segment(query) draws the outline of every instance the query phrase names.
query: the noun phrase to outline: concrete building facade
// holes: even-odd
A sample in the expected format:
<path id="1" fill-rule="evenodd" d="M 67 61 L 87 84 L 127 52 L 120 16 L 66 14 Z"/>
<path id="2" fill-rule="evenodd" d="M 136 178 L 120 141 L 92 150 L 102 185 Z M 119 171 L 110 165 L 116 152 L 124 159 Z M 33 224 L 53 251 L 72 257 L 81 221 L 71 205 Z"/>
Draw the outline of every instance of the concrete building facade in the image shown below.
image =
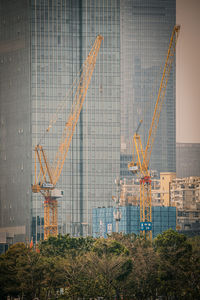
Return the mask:
<path id="1" fill-rule="evenodd" d="M 179 178 L 173 179 L 170 185 L 170 199 L 171 205 L 177 207 L 177 229 L 181 231 L 189 232 L 190 233 L 195 232 L 199 234 L 200 232 L 200 177 L 187 177 L 185 178 Z"/>
<path id="2" fill-rule="evenodd" d="M 160 178 L 156 177 L 155 176 L 154 178 L 152 173 L 151 183 L 152 205 L 153 206 L 171 206 L 170 197 L 170 187 L 171 183 L 176 177 L 176 173 L 166 172 L 161 172 L 160 174 Z M 131 205 L 135 205 L 139 206 L 140 200 L 140 189 L 139 180 L 138 178 L 134 178 L 130 179 L 125 178 L 121 180 L 120 181 L 120 205 L 123 206 L 131 204 Z"/>
<path id="3" fill-rule="evenodd" d="M 172 181 L 172 180 L 176 178 L 176 173 L 168 172 L 161 172 L 160 175 L 160 201 L 162 205 L 166 206 L 170 206 L 170 192 L 169 194 L 170 189 L 170 185 Z"/>

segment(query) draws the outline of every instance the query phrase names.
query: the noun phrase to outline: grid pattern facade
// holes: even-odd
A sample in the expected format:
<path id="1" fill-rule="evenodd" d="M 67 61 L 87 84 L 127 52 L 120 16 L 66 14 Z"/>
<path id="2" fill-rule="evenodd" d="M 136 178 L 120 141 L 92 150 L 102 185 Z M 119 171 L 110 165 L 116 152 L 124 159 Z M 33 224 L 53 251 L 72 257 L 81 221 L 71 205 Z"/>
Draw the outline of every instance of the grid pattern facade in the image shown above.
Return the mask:
<path id="1" fill-rule="evenodd" d="M 163 68 L 167 53 L 171 34 L 175 24 L 176 0 L 168 0 L 164 1 L 156 0 L 126 0 L 121 2 L 120 13 L 121 45 L 121 152 L 128 154 L 132 153 L 132 138 L 141 118 L 143 122 L 139 132 L 141 137 L 144 149 L 146 145 L 154 108 L 161 79 Z M 150 162 L 150 168 L 159 171 L 175 172 L 176 166 L 176 129 L 175 88 L 175 64 L 173 64 L 167 87 L 165 101 L 162 110 L 156 137 L 154 144 Z"/>
<path id="2" fill-rule="evenodd" d="M 193 176 L 200 176 L 200 144 L 198 143 L 177 143 L 176 146 L 176 155 L 177 159 L 176 161 L 177 177 L 181 178 Z"/>
<path id="3" fill-rule="evenodd" d="M 10 1 L 2 0 L 0 3 L 0 171 L 0 234 L 4 233 L 6 238 L 5 242 L 11 243 L 19 241 L 24 241 L 29 240 L 30 236 L 31 182 L 31 129 L 30 92 L 30 63 L 29 65 L 30 55 L 29 8 L 26 1 Z"/>
<path id="4" fill-rule="evenodd" d="M 2 232 L 8 227 L 8 235 L 18 235 L 20 240 L 33 236 L 35 242 L 43 237 L 43 198 L 39 195 L 32 195 L 31 185 L 34 181 L 34 146 L 41 142 L 51 163 L 57 151 L 62 130 L 71 107 L 72 98 L 66 98 L 66 93 L 74 81 L 98 34 L 104 37 L 87 95 L 57 188 L 64 190 L 64 196 L 59 202 L 59 232 L 75 235 L 86 235 L 92 233 L 92 208 L 102 205 L 107 206 L 111 204 L 115 189 L 114 181 L 120 172 L 120 134 L 124 153 L 131 155 L 131 139 L 140 118 L 144 120 L 140 133 L 145 145 L 153 110 L 151 92 L 157 78 L 160 79 L 160 65 L 167 51 L 170 34 L 175 23 L 175 0 L 158 1 L 136 0 L 62 0 L 52 1 L 48 0 L 12 1 L 2 0 L 0 4 L 1 21 L 0 26 L 0 76 L 1 81 L 0 106 L 0 137 L 1 141 L 0 164 L 1 172 L 0 179 L 0 224 Z M 163 109 L 152 157 L 152 168 L 164 171 L 174 171 L 175 159 L 175 110 L 174 91 L 175 73 L 172 69 L 166 96 L 167 100 Z M 43 135 L 59 103 L 65 104 L 63 111 L 59 114 L 56 126 L 47 134 Z M 126 172 L 124 162 L 121 156 L 121 173 Z M 32 223 L 32 233 L 29 231 Z"/>
<path id="5" fill-rule="evenodd" d="M 117 209 L 113 207 L 103 208 L 99 208 L 93 209 L 93 237 L 102 237 L 106 238 L 108 234 L 112 234 L 112 232 L 116 232 L 116 222 L 114 218 L 114 213 Z M 159 234 L 171 228 L 171 229 L 176 230 L 176 207 L 166 207 L 152 206 L 152 237 L 155 238 Z M 140 234 L 140 211 L 139 206 L 122 206 L 118 208 L 121 213 L 121 219 L 119 223 L 119 232 L 126 234 L 135 233 L 136 235 Z"/>
<path id="6" fill-rule="evenodd" d="M 76 79 L 79 79 L 77 75 L 93 44 L 97 35 L 100 34 L 104 37 L 97 59 L 95 68 L 83 107 L 71 144 L 57 187 L 65 192 L 63 198 L 58 200 L 59 232 L 63 234 L 68 232 L 75 236 L 91 234 L 92 214 L 91 208 L 98 206 L 100 201 L 102 205 L 107 205 L 111 202 L 114 191 L 114 180 L 119 172 L 120 164 L 120 38 L 120 8 L 118 0 L 102 1 L 75 0 L 71 1 L 64 0 L 52 1 L 39 0 L 32 1 L 31 12 L 31 76 L 32 130 L 32 148 L 40 141 L 47 153 L 49 161 L 52 162 L 54 155 L 57 151 L 62 131 L 72 104 L 72 97 L 65 97 L 66 93 Z M 37 218 L 43 215 L 43 198 L 39 195 L 33 195 L 32 201 L 33 207 L 32 211 L 34 224 L 42 224 L 42 220 Z M 42 136 L 59 103 L 63 103 L 64 107 L 52 131 Z M 42 232 L 42 226 L 33 226 L 35 238 L 40 239 Z M 34 162 L 34 152 L 32 159 Z"/>

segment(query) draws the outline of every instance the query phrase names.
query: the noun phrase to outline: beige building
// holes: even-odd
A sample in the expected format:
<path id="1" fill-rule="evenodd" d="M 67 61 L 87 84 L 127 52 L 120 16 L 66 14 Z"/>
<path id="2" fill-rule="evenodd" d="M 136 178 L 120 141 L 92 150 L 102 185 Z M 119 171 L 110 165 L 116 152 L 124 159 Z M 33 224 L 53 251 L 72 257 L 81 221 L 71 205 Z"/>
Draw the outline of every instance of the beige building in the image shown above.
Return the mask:
<path id="1" fill-rule="evenodd" d="M 177 209 L 177 230 L 184 231 L 200 231 L 200 177 L 176 178 L 176 173 L 162 172 L 160 174 L 160 179 L 152 178 L 152 206 L 175 206 Z M 132 179 L 126 179 L 120 180 L 120 205 L 124 206 L 127 205 L 139 205 L 140 191 L 139 178 L 134 178 Z"/>
<path id="2" fill-rule="evenodd" d="M 152 178 L 152 205 L 155 206 L 170 206 L 169 195 L 169 188 L 171 180 L 176 177 L 176 173 L 171 173 L 167 172 L 169 173 L 160 173 L 161 178 Z M 126 179 L 126 178 L 122 180 L 120 180 L 120 205 L 123 205 L 122 206 L 131 204 L 132 205 L 139 205 L 140 193 L 139 178 Z"/>
<path id="3" fill-rule="evenodd" d="M 185 178 L 179 178 L 173 179 L 170 185 L 170 197 L 171 205 L 177 207 L 177 229 L 185 231 L 185 230 L 200 231 L 200 177 L 187 177 Z"/>
<path id="4" fill-rule="evenodd" d="M 160 175 L 160 201 L 162 205 L 167 206 L 171 206 L 170 201 L 169 193 L 170 187 L 170 183 L 171 185 L 172 180 L 176 178 L 176 173 L 170 172 L 161 172 Z"/>
<path id="5" fill-rule="evenodd" d="M 135 178 L 129 179 L 124 178 L 123 180 L 120 180 L 120 204 L 121 206 L 132 205 L 139 205 L 139 198 L 140 192 L 139 179 Z"/>
<path id="6" fill-rule="evenodd" d="M 175 206 L 179 209 L 192 210 L 196 210 L 200 209 L 200 177 L 188 177 L 184 178 L 179 178 L 173 179 L 170 185 L 170 196 L 172 205 Z"/>

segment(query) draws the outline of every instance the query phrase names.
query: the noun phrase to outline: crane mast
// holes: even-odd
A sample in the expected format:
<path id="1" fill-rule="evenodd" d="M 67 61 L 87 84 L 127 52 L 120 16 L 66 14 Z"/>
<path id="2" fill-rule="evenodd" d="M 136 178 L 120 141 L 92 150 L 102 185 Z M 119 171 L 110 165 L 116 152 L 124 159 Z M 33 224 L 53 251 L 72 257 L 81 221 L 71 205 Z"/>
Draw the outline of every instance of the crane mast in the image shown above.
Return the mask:
<path id="1" fill-rule="evenodd" d="M 166 89 L 176 48 L 176 44 L 178 36 L 180 30 L 180 26 L 176 25 L 173 29 L 168 49 L 167 57 L 165 63 L 161 81 L 154 110 L 154 112 L 148 136 L 147 144 L 145 149 L 143 149 L 140 136 L 138 132 L 142 122 L 141 120 L 135 133 L 133 137 L 133 153 L 132 160 L 128 166 L 129 170 L 135 173 L 140 172 L 140 231 L 144 234 L 151 239 L 152 237 L 152 219 L 151 196 L 151 179 L 149 169 L 149 163 L 150 159 L 155 138 L 163 103 L 165 97 Z"/>
<path id="2" fill-rule="evenodd" d="M 57 193 L 55 188 L 61 174 L 63 167 L 71 142 L 79 118 L 87 92 L 95 66 L 97 57 L 103 39 L 102 35 L 98 35 L 91 50 L 82 67 L 82 69 L 78 83 L 72 87 L 73 93 L 73 101 L 70 114 L 64 128 L 60 143 L 52 165 L 51 166 L 42 145 L 38 144 L 35 147 L 35 179 L 32 188 L 33 193 L 41 193 L 44 198 L 44 239 L 47 239 L 49 235 L 58 236 L 58 223 L 57 219 L 58 207 L 58 198 L 62 197 L 61 193 Z M 51 121 L 46 131 L 48 133 L 56 121 L 57 117 L 56 115 Z M 39 162 L 39 169 L 37 167 Z"/>

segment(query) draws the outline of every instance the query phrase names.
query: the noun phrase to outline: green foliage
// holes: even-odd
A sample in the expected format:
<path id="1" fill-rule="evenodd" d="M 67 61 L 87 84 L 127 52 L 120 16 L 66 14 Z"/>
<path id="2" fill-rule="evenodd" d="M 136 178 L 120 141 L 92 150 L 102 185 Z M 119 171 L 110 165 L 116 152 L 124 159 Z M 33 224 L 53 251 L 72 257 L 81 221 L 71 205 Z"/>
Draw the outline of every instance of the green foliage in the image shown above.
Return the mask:
<path id="1" fill-rule="evenodd" d="M 129 276 L 129 281 L 125 291 L 125 298 L 129 299 L 133 294 L 136 299 L 151 299 L 151 297 L 156 298 L 157 277 L 158 273 L 158 258 L 150 242 L 145 240 L 143 237 L 137 237 L 134 242 L 130 246 L 130 250 L 132 261 L 132 266 L 133 264 L 131 276 Z"/>
<path id="2" fill-rule="evenodd" d="M 100 254 L 95 252 L 88 253 L 87 258 L 86 273 L 85 278 L 87 278 L 88 287 L 92 281 L 93 285 L 92 290 L 89 297 L 93 297 L 97 296 L 103 297 L 106 299 L 110 299 L 116 295 L 122 292 L 123 288 L 128 277 L 132 269 L 132 263 L 129 257 L 123 253 L 119 254 L 103 253 Z"/>
<path id="3" fill-rule="evenodd" d="M 80 238 L 73 238 L 68 235 L 55 237 L 51 237 L 46 241 L 42 241 L 39 246 L 40 252 L 28 248 L 22 243 L 14 244 L 5 254 L 0 256 L 0 291 L 2 300 L 7 299 L 7 295 L 25 300 L 33 299 L 37 296 L 40 300 L 55 299 L 94 299 L 100 297 L 104 299 L 155 299 L 161 296 L 165 299 L 182 299 L 189 300 L 200 298 L 200 237 L 189 238 L 172 230 L 168 230 L 156 238 L 152 243 L 139 236 L 118 234 L 113 234 L 106 239 Z"/>
<path id="4" fill-rule="evenodd" d="M 85 238 L 81 237 L 77 238 L 73 237 L 70 237 L 70 235 L 60 235 L 57 237 L 49 237 L 48 240 L 42 241 L 39 246 L 40 251 L 42 255 L 49 257 L 54 256 L 62 256 L 62 257 L 66 256 L 66 254 L 76 255 L 78 253 L 84 253 L 90 250 L 94 242 L 94 239 L 90 237 Z"/>
<path id="5" fill-rule="evenodd" d="M 2 255 L 1 258 L 0 265 L 1 271 L 0 284 L 3 288 L 2 294 L 3 296 L 8 294 L 14 297 L 17 297 L 20 293 L 20 280 L 17 275 L 18 275 L 18 260 L 22 258 L 23 257 L 25 257 L 27 250 L 24 244 L 22 243 L 17 243 L 9 248 L 5 255 Z"/>
<path id="6" fill-rule="evenodd" d="M 40 254 L 30 249 L 26 248 L 24 255 L 19 257 L 16 264 L 17 272 L 17 277 L 19 281 L 20 292 L 21 296 L 25 296 L 28 299 L 32 299 L 35 297 L 40 296 L 40 292 L 42 288 L 45 267 L 43 263 L 43 259 L 40 255 Z"/>
<path id="7" fill-rule="evenodd" d="M 92 251 L 98 254 L 98 256 L 102 256 L 103 254 L 110 255 L 118 255 L 122 254 L 127 255 L 129 254 L 128 250 L 124 245 L 117 241 L 111 238 L 106 239 L 102 238 L 100 238 L 93 244 Z"/>
<path id="8" fill-rule="evenodd" d="M 158 235 L 154 242 L 155 248 L 159 255 L 159 268 L 158 277 L 160 293 L 166 296 L 170 297 L 174 296 L 175 298 L 182 299 L 189 299 L 187 293 L 188 288 L 187 284 L 187 279 L 189 272 L 192 253 L 192 247 L 189 243 L 186 236 L 178 233 L 170 229 L 160 235 Z"/>
<path id="9" fill-rule="evenodd" d="M 156 250 L 160 253 L 162 257 L 174 259 L 178 259 L 182 257 L 182 256 L 186 254 L 190 254 L 192 248 L 190 244 L 188 243 L 186 235 L 180 234 L 171 229 L 169 229 L 163 233 L 158 235 L 154 242 Z M 172 256 L 171 254 L 173 254 L 173 257 Z"/>
<path id="10" fill-rule="evenodd" d="M 190 257 L 189 265 L 189 269 L 187 273 L 187 276 L 186 283 L 185 287 L 187 287 L 187 291 L 188 299 L 199 299 L 200 297 L 200 236 L 196 236 L 188 239 L 189 244 L 192 246 L 192 253 Z"/>

